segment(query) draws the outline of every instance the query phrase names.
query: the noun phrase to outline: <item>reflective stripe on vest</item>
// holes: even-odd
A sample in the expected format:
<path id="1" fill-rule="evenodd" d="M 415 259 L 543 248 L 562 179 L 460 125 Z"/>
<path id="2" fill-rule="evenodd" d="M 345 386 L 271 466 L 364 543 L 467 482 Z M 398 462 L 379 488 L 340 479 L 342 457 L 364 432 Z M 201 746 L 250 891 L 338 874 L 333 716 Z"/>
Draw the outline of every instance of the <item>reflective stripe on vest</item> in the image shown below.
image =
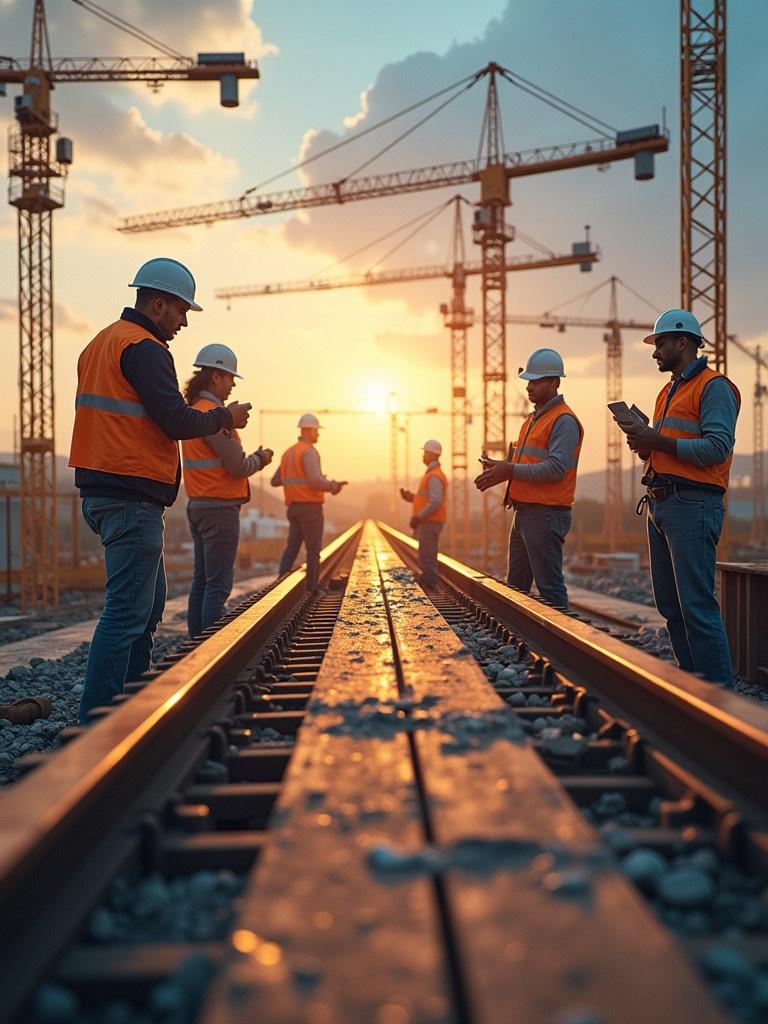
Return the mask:
<path id="1" fill-rule="evenodd" d="M 78 383 L 75 404 L 75 416 L 69 462 L 69 466 L 120 475 L 145 478 L 168 484 L 176 484 L 179 460 L 177 443 L 167 437 L 146 411 L 137 392 L 121 373 L 120 359 L 127 346 L 148 340 L 166 349 L 165 343 L 153 336 L 143 327 L 121 319 L 100 332 L 82 352 L 78 361 Z"/>
<path id="2" fill-rule="evenodd" d="M 419 515 L 424 508 L 429 504 L 429 481 L 431 477 L 437 477 L 443 483 L 443 498 L 442 503 L 438 509 L 427 517 L 424 521 L 431 522 L 445 522 L 447 518 L 447 507 L 446 498 L 448 482 L 446 477 L 441 468 L 437 466 L 429 469 L 423 475 L 413 501 L 413 515 Z"/>
<path id="3" fill-rule="evenodd" d="M 302 461 L 303 454 L 314 446 L 300 439 L 298 442 L 285 451 L 281 459 L 280 472 L 280 477 L 284 491 L 284 500 L 286 505 L 298 502 L 324 503 L 326 493 L 310 486 L 303 468 Z"/>
<path id="4" fill-rule="evenodd" d="M 723 375 L 705 366 L 700 372 L 691 378 L 682 380 L 670 400 L 669 396 L 674 381 L 670 381 L 657 396 L 654 414 L 654 426 L 663 436 L 682 439 L 701 438 L 700 410 L 703 393 L 710 382 Z M 732 452 L 724 462 L 714 466 L 700 467 L 663 452 L 653 451 L 645 464 L 645 471 L 663 475 L 671 475 L 727 489 L 730 468 L 733 456 Z M 739 409 L 741 400 L 738 388 L 727 378 L 732 389 Z"/>
<path id="5" fill-rule="evenodd" d="M 508 500 L 552 506 L 571 507 L 574 500 L 577 468 L 583 437 L 582 425 L 571 409 L 563 401 L 556 404 L 536 418 L 532 412 L 523 423 L 513 457 L 515 464 L 535 464 L 545 461 L 549 456 L 549 441 L 553 427 L 561 416 L 568 415 L 574 418 L 579 428 L 579 441 L 571 454 L 563 478 L 555 481 L 525 481 L 514 478 L 509 482 Z"/>
<path id="6" fill-rule="evenodd" d="M 189 498 L 217 498 L 229 500 L 247 500 L 250 494 L 248 479 L 234 477 L 225 469 L 221 459 L 215 456 L 204 437 L 182 440 L 182 461 L 185 489 Z M 203 397 L 199 397 L 190 408 L 203 412 L 220 407 L 218 403 Z M 233 428 L 230 435 L 239 443 L 239 436 Z"/>

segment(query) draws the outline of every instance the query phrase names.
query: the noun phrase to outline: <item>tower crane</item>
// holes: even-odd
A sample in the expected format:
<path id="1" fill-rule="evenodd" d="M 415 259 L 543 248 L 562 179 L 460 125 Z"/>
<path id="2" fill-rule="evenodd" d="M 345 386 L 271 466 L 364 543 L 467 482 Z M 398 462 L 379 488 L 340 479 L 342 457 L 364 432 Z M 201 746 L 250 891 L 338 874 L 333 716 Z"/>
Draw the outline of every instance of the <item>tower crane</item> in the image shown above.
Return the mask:
<path id="1" fill-rule="evenodd" d="M 483 354 L 483 448 L 492 456 L 503 458 L 506 452 L 505 429 L 506 401 L 506 315 L 505 311 L 506 247 L 512 236 L 505 222 L 505 208 L 510 205 L 510 179 L 633 158 L 636 180 L 648 180 L 654 176 L 654 155 L 668 149 L 667 132 L 656 125 L 619 132 L 495 62 L 491 63 L 457 84 L 453 98 L 486 79 L 487 91 L 478 156 L 474 159 L 369 176 L 344 178 L 325 184 L 271 193 L 251 189 L 236 199 L 123 218 L 120 231 L 137 232 L 242 218 L 447 187 L 455 187 L 476 181 L 480 186 L 480 196 L 475 213 L 473 235 L 481 249 Z M 496 79 L 502 78 L 593 129 L 600 137 L 587 142 L 546 147 L 514 153 L 504 151 Z M 500 558 L 504 529 L 503 506 L 484 495 L 485 565 L 495 564 Z M 436 109 L 444 109 L 449 99 Z"/>
<path id="2" fill-rule="evenodd" d="M 484 273 L 482 261 L 466 261 L 461 211 L 463 196 L 457 195 L 451 202 L 454 206 L 454 221 L 449 265 L 436 265 L 358 273 L 330 277 L 283 282 L 245 285 L 215 289 L 215 297 L 229 301 L 247 297 L 260 297 L 346 288 L 405 283 L 447 277 L 452 281 L 452 300 L 439 306 L 445 325 L 450 330 L 451 352 L 451 485 L 450 550 L 455 556 L 460 552 L 467 561 L 469 537 L 468 413 L 467 400 L 467 332 L 474 322 L 474 311 L 465 304 L 466 277 Z M 588 242 L 574 242 L 571 254 L 557 254 L 547 250 L 547 255 L 525 255 L 505 258 L 505 271 L 510 272 L 576 265 L 588 271 L 600 255 Z"/>
<path id="3" fill-rule="evenodd" d="M 520 315 L 507 316 L 507 324 L 528 325 L 555 329 L 563 333 L 568 327 L 595 328 L 604 330 L 603 339 L 606 345 L 606 402 L 621 401 L 622 393 L 622 330 L 638 330 L 647 334 L 654 329 L 653 323 L 619 318 L 618 308 L 617 284 L 622 283 L 615 275 L 593 289 L 592 294 L 608 283 L 610 287 L 609 313 L 606 319 L 578 316 L 567 316 L 545 313 L 540 317 Z M 623 436 L 615 427 L 609 411 L 607 417 L 606 497 L 604 509 L 604 530 L 610 551 L 615 550 L 623 519 L 622 466 Z"/>
<path id="4" fill-rule="evenodd" d="M 73 156 L 72 141 L 61 136 L 51 146 L 58 131 L 58 117 L 51 107 L 51 93 L 57 83 L 143 81 L 156 88 L 167 80 L 220 81 L 222 106 L 232 107 L 238 104 L 238 79 L 259 77 L 258 67 L 238 53 L 200 53 L 195 61 L 165 47 L 163 58 L 51 58 L 44 0 L 35 0 L 29 60 L 0 57 L 0 93 L 4 95 L 6 83 L 20 85 L 23 92 L 15 97 L 15 121 L 9 129 L 9 202 L 18 210 L 20 440 L 20 520 L 21 597 L 24 607 L 44 607 L 58 603 L 58 550 L 55 471 L 53 349 L 53 271 L 52 212 L 64 206 L 64 183 Z M 81 6 L 154 47 L 163 45 L 89 0 L 78 0 Z"/>

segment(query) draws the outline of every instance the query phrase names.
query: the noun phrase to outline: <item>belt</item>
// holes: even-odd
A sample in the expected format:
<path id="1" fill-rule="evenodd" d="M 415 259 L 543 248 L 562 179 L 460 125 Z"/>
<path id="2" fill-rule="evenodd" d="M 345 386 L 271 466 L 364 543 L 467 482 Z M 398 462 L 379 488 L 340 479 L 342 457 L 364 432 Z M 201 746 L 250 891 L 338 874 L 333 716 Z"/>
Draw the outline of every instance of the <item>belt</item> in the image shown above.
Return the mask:
<path id="1" fill-rule="evenodd" d="M 646 484 L 647 493 L 638 501 L 635 511 L 637 515 L 642 515 L 644 506 L 647 504 L 649 499 L 656 501 L 664 501 L 673 494 L 681 490 L 692 490 L 704 493 L 713 493 L 704 489 L 669 481 L 652 483 L 647 481 L 647 477 L 643 477 L 641 482 Z"/>

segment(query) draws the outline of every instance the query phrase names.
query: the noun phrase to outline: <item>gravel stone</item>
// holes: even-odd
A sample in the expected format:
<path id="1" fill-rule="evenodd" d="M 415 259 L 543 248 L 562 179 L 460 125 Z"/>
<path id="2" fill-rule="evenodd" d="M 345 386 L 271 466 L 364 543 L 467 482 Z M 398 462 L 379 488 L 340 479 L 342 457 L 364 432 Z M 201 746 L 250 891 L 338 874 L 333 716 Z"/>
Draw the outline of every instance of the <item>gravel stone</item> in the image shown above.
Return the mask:
<path id="1" fill-rule="evenodd" d="M 751 980 L 754 970 L 751 963 L 741 952 L 726 945 L 718 944 L 709 947 L 701 954 L 699 961 L 704 971 L 711 977 L 741 981 Z"/>
<path id="2" fill-rule="evenodd" d="M 666 860 L 656 851 L 642 847 L 637 847 L 626 856 L 621 864 L 623 872 L 644 892 L 652 894 L 657 891 L 660 881 L 668 867 Z"/>
<path id="3" fill-rule="evenodd" d="M 78 999 L 70 990 L 56 984 L 46 983 L 40 987 L 34 1002 L 34 1010 L 39 1024 L 77 1024 L 80 1018 L 80 1007 Z"/>
<path id="4" fill-rule="evenodd" d="M 663 901 L 674 907 L 687 908 L 705 906 L 711 901 L 715 894 L 715 886 L 709 875 L 697 869 L 688 867 L 681 867 L 668 872 L 660 881 L 658 887 L 658 892 Z"/>

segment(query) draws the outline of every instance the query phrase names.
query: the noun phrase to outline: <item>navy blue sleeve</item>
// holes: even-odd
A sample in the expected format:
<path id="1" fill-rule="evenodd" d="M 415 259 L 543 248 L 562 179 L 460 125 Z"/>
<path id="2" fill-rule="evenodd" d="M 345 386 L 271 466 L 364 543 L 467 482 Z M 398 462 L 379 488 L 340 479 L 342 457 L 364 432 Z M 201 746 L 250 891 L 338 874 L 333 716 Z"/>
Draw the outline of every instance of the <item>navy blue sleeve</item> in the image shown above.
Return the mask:
<path id="1" fill-rule="evenodd" d="M 223 407 L 204 412 L 190 408 L 185 401 L 179 389 L 173 360 L 169 351 L 149 339 L 126 347 L 121 358 L 121 369 L 124 376 L 137 392 L 147 413 L 163 432 L 172 440 L 178 440 L 213 435 L 223 428 L 232 429 L 232 418 L 230 412 Z"/>

